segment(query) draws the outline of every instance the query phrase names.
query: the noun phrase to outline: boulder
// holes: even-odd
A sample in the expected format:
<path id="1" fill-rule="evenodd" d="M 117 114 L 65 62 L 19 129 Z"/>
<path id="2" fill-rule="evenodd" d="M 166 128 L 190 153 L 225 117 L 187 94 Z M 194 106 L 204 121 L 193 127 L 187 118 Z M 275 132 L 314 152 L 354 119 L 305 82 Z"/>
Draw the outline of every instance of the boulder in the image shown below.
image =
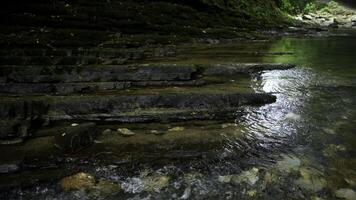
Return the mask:
<path id="1" fill-rule="evenodd" d="M 60 180 L 59 184 L 62 190 L 67 191 L 84 189 L 93 188 L 95 184 L 95 180 L 93 176 L 89 174 L 82 172 L 66 177 Z"/>
<path id="2" fill-rule="evenodd" d="M 77 126 L 69 126 L 62 129 L 62 131 L 56 133 L 55 138 L 55 146 L 61 150 L 65 153 L 74 153 L 92 145 L 96 136 L 96 124 L 94 123 L 83 123 L 85 124 L 80 124 Z"/>

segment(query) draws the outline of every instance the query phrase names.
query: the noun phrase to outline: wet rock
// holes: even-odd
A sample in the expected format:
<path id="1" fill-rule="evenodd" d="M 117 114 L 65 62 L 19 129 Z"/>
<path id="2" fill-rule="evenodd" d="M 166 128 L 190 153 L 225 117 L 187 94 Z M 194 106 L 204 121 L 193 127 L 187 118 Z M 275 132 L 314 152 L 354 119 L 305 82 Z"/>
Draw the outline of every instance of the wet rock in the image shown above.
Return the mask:
<path id="1" fill-rule="evenodd" d="M 158 192 L 162 189 L 168 186 L 169 180 L 170 178 L 166 176 L 156 175 L 149 176 L 144 172 L 141 176 L 140 178 L 135 177 L 133 178 L 129 178 L 124 182 L 123 182 L 121 186 L 126 192 L 135 193 L 140 193 L 144 191 L 149 192 Z"/>
<path id="2" fill-rule="evenodd" d="M 222 183 L 230 183 L 233 176 L 234 175 L 228 175 L 224 176 L 220 176 L 218 177 L 218 181 Z"/>
<path id="3" fill-rule="evenodd" d="M 0 145 L 10 145 L 19 144 L 23 143 L 24 139 L 22 138 L 15 138 L 17 139 L 2 140 L 0 140 Z"/>
<path id="4" fill-rule="evenodd" d="M 146 176 L 148 177 L 144 177 L 142 180 L 144 184 L 144 191 L 151 192 L 157 192 L 166 187 L 167 187 L 170 179 L 168 176 Z"/>
<path id="5" fill-rule="evenodd" d="M 8 83 L 0 83 L 0 93 L 7 94 L 22 94 L 20 95 L 29 94 L 44 94 L 63 95 L 88 93 L 92 93 L 117 90 L 126 90 L 132 88 L 152 87 L 156 87 L 161 86 L 161 87 L 178 86 L 199 86 L 206 85 L 206 82 L 202 80 L 193 80 L 189 81 L 142 81 L 136 82 L 132 81 L 112 82 L 93 82 L 71 83 Z"/>
<path id="6" fill-rule="evenodd" d="M 143 65 L 104 65 L 100 66 L 96 65 L 90 65 L 82 66 L 72 65 L 52 66 L 40 65 L 34 66 L 30 69 L 25 66 L 16 66 L 16 68 L 10 66 L 2 67 L 0 70 L 0 74 L 6 77 L 6 80 L 17 83 L 56 83 L 60 82 L 62 83 L 85 82 L 105 82 L 128 81 L 164 81 L 191 80 L 196 70 L 193 65 L 158 64 L 147 64 Z"/>
<path id="7" fill-rule="evenodd" d="M 290 120 L 297 121 L 301 119 L 301 116 L 297 114 L 293 113 L 289 113 L 287 114 L 286 114 L 285 118 Z"/>
<path id="8" fill-rule="evenodd" d="M 303 15 L 302 19 L 303 17 L 303 20 L 313 20 L 314 18 L 310 15 Z"/>
<path id="9" fill-rule="evenodd" d="M 7 163 L 9 164 L 4 163 L 0 163 L 0 174 L 4 174 L 16 172 L 20 170 L 20 163 Z"/>
<path id="10" fill-rule="evenodd" d="M 257 168 L 252 168 L 251 170 L 245 171 L 238 175 L 231 178 L 231 182 L 234 184 L 239 184 L 246 183 L 250 185 L 251 186 L 255 185 L 256 183 L 259 179 L 259 169 Z"/>
<path id="11" fill-rule="evenodd" d="M 175 127 L 167 130 L 170 132 L 180 132 L 185 130 L 185 128 L 183 127 Z"/>
<path id="12" fill-rule="evenodd" d="M 273 174 L 270 172 L 266 172 L 265 176 L 264 177 L 264 181 L 266 184 L 270 184 L 276 181 L 277 179 L 277 177 Z"/>
<path id="13" fill-rule="evenodd" d="M 106 129 L 101 133 L 104 135 L 108 135 L 112 133 L 112 130 L 110 129 Z"/>
<path id="14" fill-rule="evenodd" d="M 149 133 L 157 135 L 159 135 L 163 134 L 163 132 L 156 130 L 150 130 L 150 132 Z"/>
<path id="15" fill-rule="evenodd" d="M 339 190 L 335 191 L 335 195 L 337 198 L 349 200 L 356 200 L 356 192 L 354 190 L 347 188 L 343 188 L 341 189 L 337 189 Z"/>
<path id="16" fill-rule="evenodd" d="M 356 186 L 356 180 L 355 180 L 351 178 L 345 178 L 345 182 L 349 184 L 351 186 Z"/>
<path id="17" fill-rule="evenodd" d="M 315 170 L 314 170 L 303 168 L 300 169 L 301 178 L 295 181 L 298 186 L 304 189 L 311 191 L 316 192 L 320 191 L 326 187 L 327 183 L 327 182 L 322 176 L 322 174 L 321 174 Z"/>
<path id="18" fill-rule="evenodd" d="M 239 74 L 248 74 L 261 71 L 268 70 L 282 70 L 289 69 L 295 67 L 295 65 L 293 64 L 270 63 L 233 63 L 231 64 L 219 64 L 206 66 L 206 68 L 202 75 L 209 76 L 231 76 Z"/>
<path id="19" fill-rule="evenodd" d="M 164 93 L 160 94 L 147 94 L 125 95 L 95 96 L 75 96 L 68 98 L 57 99 L 51 106 L 51 111 L 48 117 L 52 120 L 92 120 L 90 121 L 96 120 L 101 121 L 107 118 L 111 121 L 120 120 L 123 122 L 129 122 L 130 118 L 140 117 L 143 118 L 151 117 L 151 113 L 156 115 L 148 120 L 158 120 L 160 113 L 154 112 L 145 113 L 145 109 L 149 111 L 153 109 L 162 109 L 166 108 L 175 109 L 181 113 L 186 110 L 193 109 L 199 114 L 199 110 L 205 109 L 212 114 L 227 110 L 231 108 L 236 108 L 245 105 L 259 105 L 268 103 L 272 103 L 276 101 L 276 97 L 272 95 L 259 93 L 258 94 L 244 93 Z M 195 115 L 190 114 L 192 117 L 187 119 L 190 120 Z M 206 118 L 215 116 L 204 116 Z M 179 117 L 184 119 L 184 116 Z M 200 117 L 199 115 L 194 117 Z"/>
<path id="20" fill-rule="evenodd" d="M 322 152 L 324 156 L 329 157 L 333 157 L 337 156 L 338 153 L 346 151 L 346 147 L 345 147 L 341 145 L 329 144 L 331 145 L 328 145 L 325 149 L 324 148 Z"/>
<path id="21" fill-rule="evenodd" d="M 336 133 L 333 129 L 327 128 L 323 128 L 322 130 L 326 133 L 330 135 L 335 135 Z"/>
<path id="22" fill-rule="evenodd" d="M 290 172 L 299 170 L 301 163 L 300 159 L 294 156 L 284 155 L 282 155 L 282 160 L 281 160 L 276 163 L 276 167 L 279 171 L 287 173 L 291 173 Z"/>
<path id="23" fill-rule="evenodd" d="M 95 185 L 95 181 L 94 177 L 89 174 L 82 172 L 66 177 L 60 180 L 59 184 L 62 190 L 67 191 L 68 191 L 93 188 Z"/>
<path id="24" fill-rule="evenodd" d="M 221 126 L 223 129 L 232 127 L 236 127 L 236 124 L 232 123 L 224 123 L 226 124 L 222 124 Z"/>
<path id="25" fill-rule="evenodd" d="M 109 196 L 113 196 L 121 192 L 122 190 L 121 186 L 119 185 L 108 181 L 102 180 L 100 181 L 92 187 L 90 187 L 88 192 L 89 194 L 89 196 L 94 197 L 101 198 Z"/>
<path id="26" fill-rule="evenodd" d="M 248 192 L 247 190 L 247 195 L 251 197 L 255 197 L 257 194 L 257 190 L 249 190 Z"/>
<path id="27" fill-rule="evenodd" d="M 74 153 L 92 145 L 97 133 L 96 132 L 96 124 L 94 123 L 85 123 L 77 126 L 69 126 L 65 128 L 60 132 L 56 133 L 55 138 L 55 146 L 60 149 L 65 153 Z"/>
<path id="28" fill-rule="evenodd" d="M 256 183 L 259 179 L 259 169 L 257 168 L 252 168 L 252 169 L 245 171 L 237 175 L 233 175 L 221 176 L 218 177 L 218 181 L 224 183 L 230 183 L 235 185 L 246 184 L 250 185 L 251 186 L 255 185 Z"/>
<path id="29" fill-rule="evenodd" d="M 126 128 L 120 128 L 116 130 L 123 136 L 127 137 L 135 135 L 135 133 L 130 130 Z"/>
<path id="30" fill-rule="evenodd" d="M 28 129 L 35 128 L 43 123 L 43 117 L 48 111 L 48 102 L 33 100 L 26 98 L 8 98 L 2 97 L 0 100 L 0 139 L 4 139 L 25 138 L 29 136 Z"/>
<path id="31" fill-rule="evenodd" d="M 204 176 L 200 173 L 196 172 L 191 172 L 193 173 L 188 173 L 184 175 L 184 181 L 190 185 L 195 182 L 202 178 Z"/>
<path id="32" fill-rule="evenodd" d="M 190 186 L 188 186 L 184 191 L 183 195 L 179 198 L 182 199 L 184 199 L 182 200 L 189 199 L 190 198 L 192 190 Z"/>

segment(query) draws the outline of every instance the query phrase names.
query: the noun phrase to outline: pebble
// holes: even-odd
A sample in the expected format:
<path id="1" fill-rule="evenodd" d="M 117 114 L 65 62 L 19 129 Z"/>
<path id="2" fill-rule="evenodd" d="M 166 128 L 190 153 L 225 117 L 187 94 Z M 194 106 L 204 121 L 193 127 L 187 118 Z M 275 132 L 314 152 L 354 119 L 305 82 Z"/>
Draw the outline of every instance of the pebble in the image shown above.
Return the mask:
<path id="1" fill-rule="evenodd" d="M 297 121 L 301 119 L 301 116 L 297 114 L 293 113 L 289 113 L 287 114 L 286 114 L 285 118 L 291 120 Z"/>
<path id="2" fill-rule="evenodd" d="M 136 134 L 130 130 L 126 128 L 120 128 L 116 130 L 122 135 L 125 136 L 132 136 Z"/>
<path id="3" fill-rule="evenodd" d="M 321 175 L 316 171 L 304 168 L 302 168 L 300 169 L 301 179 L 300 177 L 297 181 L 296 179 L 296 184 L 300 187 L 307 190 L 315 192 L 318 192 L 325 188 L 327 184 L 327 182 L 323 177 L 322 179 Z"/>
<path id="4" fill-rule="evenodd" d="M 105 129 L 102 133 L 103 135 L 107 135 L 112 133 L 111 129 Z"/>
<path id="5" fill-rule="evenodd" d="M 339 189 L 336 191 L 335 192 L 336 197 L 343 199 L 350 200 L 356 200 L 356 194 L 354 190 L 347 188 L 341 188 L 343 189 Z"/>
<path id="6" fill-rule="evenodd" d="M 186 129 L 183 127 L 175 127 L 168 130 L 170 132 L 178 132 L 183 131 Z"/>
<path id="7" fill-rule="evenodd" d="M 281 171 L 284 172 L 289 173 L 293 171 L 297 171 L 299 168 L 301 164 L 301 163 L 300 159 L 294 156 L 282 155 L 283 159 L 277 162 L 276 166 L 280 172 Z"/>
<path id="8" fill-rule="evenodd" d="M 250 185 L 251 186 L 255 185 L 256 183 L 259 179 L 258 172 L 259 174 L 259 169 L 254 167 L 253 168 L 247 171 L 243 171 L 242 173 L 237 176 L 232 177 L 231 180 L 231 181 L 236 184 L 246 183 Z"/>
<path id="9" fill-rule="evenodd" d="M 95 183 L 95 181 L 94 177 L 89 174 L 82 172 L 66 177 L 60 180 L 59 184 L 64 191 L 79 190 L 83 188 L 86 189 L 93 187 L 94 187 Z"/>

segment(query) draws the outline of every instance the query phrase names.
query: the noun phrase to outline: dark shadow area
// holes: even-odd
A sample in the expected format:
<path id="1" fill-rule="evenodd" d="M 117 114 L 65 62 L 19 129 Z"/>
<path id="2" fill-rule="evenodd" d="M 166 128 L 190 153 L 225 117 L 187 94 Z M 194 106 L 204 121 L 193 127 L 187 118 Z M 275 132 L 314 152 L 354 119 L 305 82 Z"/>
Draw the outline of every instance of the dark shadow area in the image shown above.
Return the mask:
<path id="1" fill-rule="evenodd" d="M 356 8 L 356 1 L 354 0 L 338 0 L 338 2 L 342 3 L 353 8 Z"/>

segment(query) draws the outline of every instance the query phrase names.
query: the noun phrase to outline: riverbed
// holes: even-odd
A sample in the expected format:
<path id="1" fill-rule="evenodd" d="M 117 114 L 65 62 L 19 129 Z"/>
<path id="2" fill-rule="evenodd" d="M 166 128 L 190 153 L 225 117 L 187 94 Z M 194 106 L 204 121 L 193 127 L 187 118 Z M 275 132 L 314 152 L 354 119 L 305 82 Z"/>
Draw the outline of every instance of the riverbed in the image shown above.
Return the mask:
<path id="1" fill-rule="evenodd" d="M 213 199 L 345 199 L 356 200 L 356 39 L 356 31 L 345 31 L 321 36 L 293 38 L 287 36 L 269 41 L 253 41 L 236 44 L 185 45 L 180 47 L 176 57 L 168 59 L 152 60 L 146 62 L 189 63 L 203 64 L 210 63 L 250 62 L 283 63 L 295 63 L 298 67 L 291 69 L 266 71 L 252 76 L 252 81 L 247 83 L 254 91 L 271 93 L 277 96 L 277 102 L 259 107 L 244 107 L 244 114 L 228 124 L 221 126 L 221 134 L 225 134 L 224 127 L 235 126 L 244 137 L 227 137 L 223 144 L 208 153 L 192 158 L 166 159 L 157 161 L 153 155 L 150 161 L 132 163 L 123 167 L 119 163 L 102 162 L 81 164 L 81 170 L 93 176 L 97 180 L 104 180 L 121 187 L 121 192 L 109 194 L 98 193 L 81 190 L 66 192 L 59 187 L 57 181 L 47 182 L 28 188 L 18 188 L 3 194 L 11 199 Z M 231 83 L 238 82 L 238 77 L 228 77 Z"/>

